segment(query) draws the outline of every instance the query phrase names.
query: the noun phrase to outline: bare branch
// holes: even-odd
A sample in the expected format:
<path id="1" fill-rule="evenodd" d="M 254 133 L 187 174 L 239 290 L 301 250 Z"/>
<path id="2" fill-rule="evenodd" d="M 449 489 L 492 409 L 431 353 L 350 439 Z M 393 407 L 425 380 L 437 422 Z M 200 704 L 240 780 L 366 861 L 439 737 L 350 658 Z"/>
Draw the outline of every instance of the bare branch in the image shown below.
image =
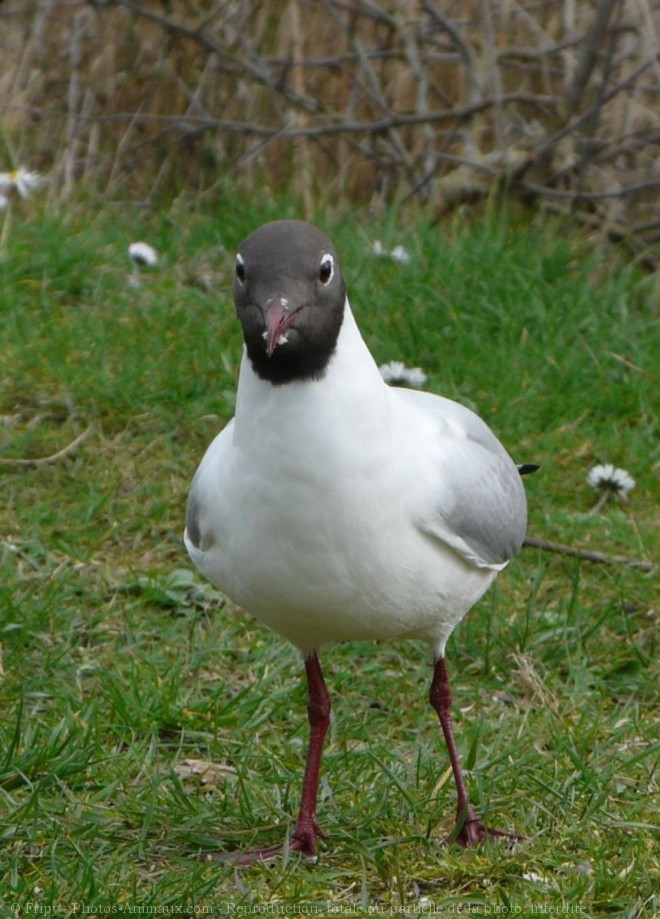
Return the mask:
<path id="1" fill-rule="evenodd" d="M 660 57 L 660 52 L 657 52 L 645 60 L 629 75 L 606 93 L 602 97 L 595 106 L 590 107 L 558 131 L 544 138 L 537 147 L 537 151 L 540 156 L 546 154 L 548 150 L 565 137 L 573 133 L 586 122 L 593 117 L 594 112 L 623 91 L 630 88 L 644 72 L 648 70 Z"/>
<path id="2" fill-rule="evenodd" d="M 120 6 L 130 10 L 138 16 L 156 23 L 169 32 L 190 38 L 209 50 L 219 55 L 226 61 L 232 62 L 277 94 L 281 94 L 290 102 L 310 112 L 316 112 L 319 108 L 318 103 L 313 98 L 302 96 L 286 84 L 276 79 L 267 69 L 264 58 L 257 57 L 256 60 L 238 56 L 229 49 L 226 44 L 218 40 L 214 35 L 204 28 L 191 28 L 180 22 L 156 12 L 152 9 L 130 0 L 107 0 L 107 4 Z"/>
<path id="3" fill-rule="evenodd" d="M 566 91 L 565 106 L 567 112 L 573 112 L 578 106 L 585 92 L 598 60 L 603 45 L 606 39 L 609 22 L 613 12 L 620 0 L 602 0 L 590 29 L 586 36 L 583 50 L 571 83 Z"/>
<path id="4" fill-rule="evenodd" d="M 54 454 L 45 457 L 25 459 L 21 458 L 0 458 L 0 466 L 18 468 L 36 468 L 56 462 L 70 455 L 90 436 L 94 429 L 94 425 L 92 424 L 69 444 L 59 451 Z"/>
<path id="5" fill-rule="evenodd" d="M 141 113 L 138 117 L 133 113 L 118 113 L 89 119 L 97 122 L 130 121 L 136 120 L 143 123 L 162 123 L 185 133 L 192 131 L 215 130 L 248 135 L 252 134 L 273 137 L 318 137 L 326 135 L 352 134 L 356 133 L 375 134 L 386 132 L 393 128 L 426 124 L 443 124 L 467 119 L 474 115 L 488 110 L 498 104 L 522 104 L 541 108 L 552 105 L 557 101 L 557 97 L 524 93 L 511 93 L 502 95 L 499 99 L 485 99 L 474 104 L 446 110 L 417 114 L 393 114 L 371 121 L 337 121 L 333 123 L 316 123 L 305 127 L 287 126 L 276 128 L 254 123 L 210 118 L 203 116 L 176 116 Z"/>
<path id="6" fill-rule="evenodd" d="M 590 192 L 581 190 L 568 191 L 542 186 L 533 183 L 523 182 L 519 186 L 523 191 L 532 193 L 538 196 L 572 201 L 587 200 L 585 201 L 623 198 L 656 188 L 660 185 L 660 178 L 649 180 L 645 182 L 610 191 L 596 192 Z"/>
<path id="7" fill-rule="evenodd" d="M 0 48 L 4 69 L 0 87 L 0 108 L 11 117 L 4 139 L 13 160 L 14 134 L 27 149 L 52 151 L 54 180 L 70 189 L 86 178 L 140 187 L 151 181 L 152 196 L 171 183 L 212 183 L 219 171 L 237 173 L 239 182 L 261 180 L 305 198 L 307 209 L 331 168 L 333 193 L 366 201 L 427 195 L 447 210 L 496 190 L 530 196 L 627 246 L 646 267 L 655 265 L 660 207 L 654 146 L 659 133 L 660 61 L 657 38 L 658 0 L 549 0 L 500 4 L 490 0 L 463 0 L 456 4 L 337 0 L 246 3 L 166 4 L 140 0 L 59 0 L 54 4 L 0 3 Z"/>
<path id="8" fill-rule="evenodd" d="M 618 556 L 611 556 L 600 552 L 577 549 L 564 544 L 556 543 L 533 537 L 526 537 L 523 544 L 524 546 L 578 558 L 595 563 L 626 566 L 650 572 L 656 571 L 657 566 L 647 561 Z"/>

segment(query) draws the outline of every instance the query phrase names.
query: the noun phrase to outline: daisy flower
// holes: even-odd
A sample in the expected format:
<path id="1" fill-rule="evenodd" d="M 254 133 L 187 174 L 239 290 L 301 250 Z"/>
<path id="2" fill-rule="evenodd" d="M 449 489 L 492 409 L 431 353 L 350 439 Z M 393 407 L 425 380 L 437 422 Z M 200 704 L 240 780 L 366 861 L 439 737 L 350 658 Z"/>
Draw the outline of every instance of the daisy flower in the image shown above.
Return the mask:
<path id="1" fill-rule="evenodd" d="M 397 245 L 391 250 L 389 254 L 392 259 L 402 264 L 406 265 L 410 263 L 411 259 L 410 255 L 405 248 L 401 245 Z"/>
<path id="2" fill-rule="evenodd" d="M 158 253 L 154 248 L 145 242 L 140 241 L 129 244 L 128 253 L 131 259 L 138 265 L 154 267 L 158 265 L 159 261 Z"/>
<path id="3" fill-rule="evenodd" d="M 402 245 L 397 245 L 391 251 L 385 248 L 380 240 L 375 240 L 371 246 L 371 252 L 378 257 L 389 258 L 401 264 L 406 265 L 410 263 L 412 257 Z"/>
<path id="4" fill-rule="evenodd" d="M 408 368 L 402 361 L 390 361 L 380 366 L 379 370 L 385 382 L 391 385 L 413 387 L 422 387 L 426 382 L 427 378 L 423 371 L 419 368 Z"/>
<path id="5" fill-rule="evenodd" d="M 42 187 L 46 181 L 43 175 L 35 171 L 30 171 L 21 167 L 16 170 L 4 173 L 0 173 L 0 192 L 7 192 L 14 191 L 18 193 L 21 198 L 29 198 L 34 191 Z"/>
<path id="6" fill-rule="evenodd" d="M 140 267 L 156 267 L 159 263 L 159 257 L 157 251 L 150 245 L 142 241 L 130 243 L 128 250 L 128 254 L 133 263 L 132 271 L 128 279 L 129 287 L 138 289 L 141 285 L 140 272 Z"/>
<path id="7" fill-rule="evenodd" d="M 612 464 L 601 464 L 593 467 L 587 475 L 586 480 L 591 487 L 601 492 L 601 496 L 592 510 L 595 514 L 602 507 L 611 495 L 616 495 L 622 501 L 626 501 L 629 493 L 635 486 L 635 481 L 627 471 L 616 467 Z"/>

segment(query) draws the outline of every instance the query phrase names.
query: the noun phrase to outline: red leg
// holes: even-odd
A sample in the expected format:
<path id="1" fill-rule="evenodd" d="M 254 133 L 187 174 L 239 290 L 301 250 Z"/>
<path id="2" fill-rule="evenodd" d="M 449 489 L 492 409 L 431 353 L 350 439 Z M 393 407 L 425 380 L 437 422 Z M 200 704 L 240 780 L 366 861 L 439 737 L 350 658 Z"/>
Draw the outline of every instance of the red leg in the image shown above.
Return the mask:
<path id="1" fill-rule="evenodd" d="M 291 847 L 309 856 L 316 855 L 316 836 L 324 837 L 328 835 L 319 827 L 316 816 L 319 780 L 324 741 L 330 720 L 331 703 L 317 655 L 312 653 L 305 661 L 309 699 L 307 708 L 310 727 L 310 734 L 299 814 L 291 839 Z"/>
<path id="2" fill-rule="evenodd" d="M 452 727 L 451 713 L 452 697 L 444 657 L 440 657 L 435 662 L 430 694 L 430 702 L 437 712 L 443 732 L 456 785 L 458 801 L 456 824 L 455 831 L 449 836 L 449 841 L 455 841 L 466 848 L 476 845 L 488 836 L 505 837 L 514 842 L 518 837 L 487 827 L 483 823 L 476 815 L 470 805 Z"/>
<path id="3" fill-rule="evenodd" d="M 299 814 L 293 831 L 289 840 L 289 850 L 298 851 L 308 857 L 316 856 L 316 837 L 323 837 L 327 835 L 320 827 L 316 818 L 317 797 L 324 740 L 330 720 L 331 703 L 317 655 L 313 653 L 304 660 L 308 686 L 308 715 L 310 726 L 310 733 Z M 250 865 L 275 858 L 283 852 L 284 844 L 280 843 L 270 847 L 248 851 L 243 853 L 213 854 L 208 858 L 225 860 L 237 865 Z"/>

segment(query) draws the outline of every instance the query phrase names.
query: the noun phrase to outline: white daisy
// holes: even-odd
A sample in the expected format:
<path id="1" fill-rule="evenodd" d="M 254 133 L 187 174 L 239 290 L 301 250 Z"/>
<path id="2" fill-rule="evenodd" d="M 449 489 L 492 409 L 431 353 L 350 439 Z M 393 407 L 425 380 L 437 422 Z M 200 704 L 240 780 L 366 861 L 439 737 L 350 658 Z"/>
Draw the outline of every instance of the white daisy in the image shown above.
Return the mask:
<path id="1" fill-rule="evenodd" d="M 23 198 L 29 198 L 32 192 L 42 187 L 45 183 L 45 177 L 41 174 L 35 171 L 30 171 L 21 167 L 16 170 L 5 173 L 0 173 L 0 192 L 16 191 Z"/>
<path id="2" fill-rule="evenodd" d="M 617 468 L 612 464 L 602 464 L 594 467 L 590 470 L 587 476 L 587 483 L 592 487 L 598 490 L 615 494 L 622 500 L 626 500 L 629 492 L 635 487 L 636 482 L 626 470 Z"/>
<path id="3" fill-rule="evenodd" d="M 522 878 L 527 881 L 537 884 L 545 886 L 549 886 L 552 882 L 551 878 L 540 874 L 534 871 L 530 871 L 522 874 Z"/>
<path id="4" fill-rule="evenodd" d="M 396 245 L 393 249 L 389 250 L 385 248 L 380 240 L 375 240 L 371 246 L 371 252 L 378 257 L 390 258 L 399 263 L 406 265 L 410 263 L 412 257 L 402 245 Z"/>
<path id="5" fill-rule="evenodd" d="M 141 241 L 132 243 L 128 246 L 128 253 L 131 259 L 138 265 L 150 266 L 153 267 L 158 265 L 159 259 L 157 251 L 147 243 Z"/>
<path id="6" fill-rule="evenodd" d="M 410 255 L 402 245 L 398 245 L 393 248 L 389 254 L 392 259 L 402 264 L 406 265 L 410 263 L 411 259 Z"/>
<path id="7" fill-rule="evenodd" d="M 379 370 L 386 383 L 397 386 L 422 387 L 426 382 L 427 378 L 423 371 L 419 368 L 408 368 L 402 361 L 390 361 L 380 366 Z"/>
<path id="8" fill-rule="evenodd" d="M 601 492 L 600 497 L 589 513 L 594 514 L 600 511 L 610 496 L 615 495 L 622 501 L 626 501 L 629 493 L 635 485 L 635 481 L 626 470 L 617 468 L 612 464 L 602 464 L 592 468 L 587 475 L 586 480 L 590 486 Z"/>

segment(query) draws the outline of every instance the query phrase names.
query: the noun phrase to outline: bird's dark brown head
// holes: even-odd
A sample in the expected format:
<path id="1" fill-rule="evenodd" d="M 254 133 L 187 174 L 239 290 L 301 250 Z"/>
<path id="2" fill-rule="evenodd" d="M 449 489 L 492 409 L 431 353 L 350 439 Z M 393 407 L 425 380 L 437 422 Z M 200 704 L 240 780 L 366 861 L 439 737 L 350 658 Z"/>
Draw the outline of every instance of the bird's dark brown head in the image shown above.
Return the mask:
<path id="1" fill-rule="evenodd" d="M 338 254 L 331 240 L 317 228 L 302 221 L 282 220 L 264 224 L 242 242 L 237 251 L 233 291 L 237 315 L 242 325 L 248 355 L 256 374 L 274 384 L 321 378 L 334 352 L 343 318 L 346 290 L 340 268 Z"/>

